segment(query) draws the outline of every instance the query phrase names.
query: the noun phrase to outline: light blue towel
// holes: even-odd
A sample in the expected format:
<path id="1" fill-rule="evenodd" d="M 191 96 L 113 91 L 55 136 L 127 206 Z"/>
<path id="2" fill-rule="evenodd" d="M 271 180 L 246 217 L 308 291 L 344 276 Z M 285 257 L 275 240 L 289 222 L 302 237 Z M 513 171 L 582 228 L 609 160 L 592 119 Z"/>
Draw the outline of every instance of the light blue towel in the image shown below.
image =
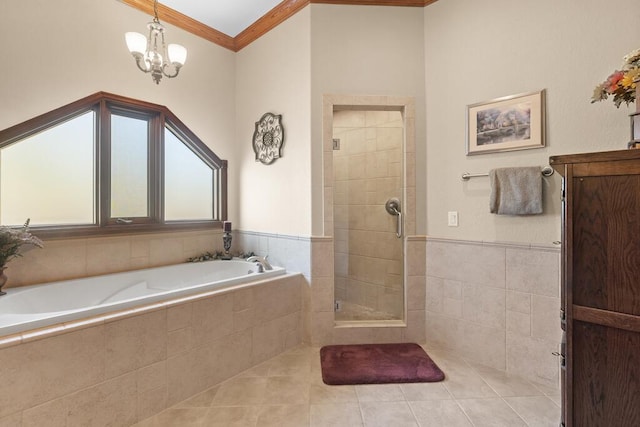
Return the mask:
<path id="1" fill-rule="evenodd" d="M 489 176 L 491 185 L 490 208 L 490 212 L 502 215 L 523 215 L 540 214 L 543 212 L 542 205 L 542 179 L 540 167 L 513 167 L 511 168 L 504 168 L 494 169 L 489 172 Z"/>

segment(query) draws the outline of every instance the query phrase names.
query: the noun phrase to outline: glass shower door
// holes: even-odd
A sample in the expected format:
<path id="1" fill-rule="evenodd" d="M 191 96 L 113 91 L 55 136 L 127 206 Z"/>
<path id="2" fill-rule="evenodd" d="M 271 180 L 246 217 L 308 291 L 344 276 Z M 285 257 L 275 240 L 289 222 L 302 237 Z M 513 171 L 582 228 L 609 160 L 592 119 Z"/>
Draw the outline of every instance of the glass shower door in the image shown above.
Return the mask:
<path id="1" fill-rule="evenodd" d="M 334 232 L 336 321 L 371 321 L 402 320 L 404 311 L 402 211 L 403 181 L 403 144 L 404 136 L 403 121 L 399 111 L 358 111 L 334 111 L 334 143 L 333 160 L 334 182 Z"/>

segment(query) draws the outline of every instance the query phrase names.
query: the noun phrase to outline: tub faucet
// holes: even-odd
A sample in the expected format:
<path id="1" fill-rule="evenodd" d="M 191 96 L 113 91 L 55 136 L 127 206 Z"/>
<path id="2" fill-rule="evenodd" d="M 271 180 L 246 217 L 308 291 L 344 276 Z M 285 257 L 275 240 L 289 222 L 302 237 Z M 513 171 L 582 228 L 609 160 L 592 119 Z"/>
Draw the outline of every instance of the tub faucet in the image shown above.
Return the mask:
<path id="1" fill-rule="evenodd" d="M 263 258 L 263 257 L 256 256 L 252 256 L 248 258 L 247 259 L 248 262 L 255 262 L 261 266 L 264 270 L 273 270 L 273 268 L 267 260 L 268 255 Z"/>

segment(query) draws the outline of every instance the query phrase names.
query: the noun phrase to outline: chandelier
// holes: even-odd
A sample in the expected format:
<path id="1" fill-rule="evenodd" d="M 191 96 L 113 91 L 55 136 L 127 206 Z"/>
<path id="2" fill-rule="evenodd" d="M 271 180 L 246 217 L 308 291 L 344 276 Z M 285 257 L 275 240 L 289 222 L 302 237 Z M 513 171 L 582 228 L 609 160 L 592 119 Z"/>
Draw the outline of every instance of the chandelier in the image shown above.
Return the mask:
<path id="1" fill-rule="evenodd" d="M 164 35 L 165 27 L 159 22 L 157 9 L 158 1 L 154 0 L 154 16 L 153 21 L 148 23 L 149 34 L 148 38 L 142 34 L 135 32 L 126 32 L 125 37 L 128 49 L 134 57 L 137 65 L 140 70 L 146 73 L 150 73 L 155 83 L 158 85 L 163 76 L 170 78 L 176 77 L 185 62 L 187 54 L 187 50 L 183 46 L 176 44 L 172 44 L 166 45 Z"/>

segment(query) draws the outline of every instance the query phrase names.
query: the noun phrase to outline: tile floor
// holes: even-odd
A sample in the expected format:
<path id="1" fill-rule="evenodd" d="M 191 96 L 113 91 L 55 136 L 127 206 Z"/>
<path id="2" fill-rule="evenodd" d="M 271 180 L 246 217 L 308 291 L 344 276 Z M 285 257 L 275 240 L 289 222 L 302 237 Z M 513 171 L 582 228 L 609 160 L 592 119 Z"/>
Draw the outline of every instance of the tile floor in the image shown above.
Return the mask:
<path id="1" fill-rule="evenodd" d="M 322 383 L 318 348 L 300 347 L 278 356 L 135 425 L 135 427 L 275 426 L 282 427 L 324 426 L 341 427 L 361 426 L 370 427 L 436 426 L 441 427 L 473 426 L 477 427 L 558 426 L 560 413 L 560 391 L 546 388 L 496 370 L 471 363 L 445 351 L 428 349 L 428 353 L 444 371 L 447 377 L 442 383 L 398 384 L 350 386 L 329 386 Z"/>

